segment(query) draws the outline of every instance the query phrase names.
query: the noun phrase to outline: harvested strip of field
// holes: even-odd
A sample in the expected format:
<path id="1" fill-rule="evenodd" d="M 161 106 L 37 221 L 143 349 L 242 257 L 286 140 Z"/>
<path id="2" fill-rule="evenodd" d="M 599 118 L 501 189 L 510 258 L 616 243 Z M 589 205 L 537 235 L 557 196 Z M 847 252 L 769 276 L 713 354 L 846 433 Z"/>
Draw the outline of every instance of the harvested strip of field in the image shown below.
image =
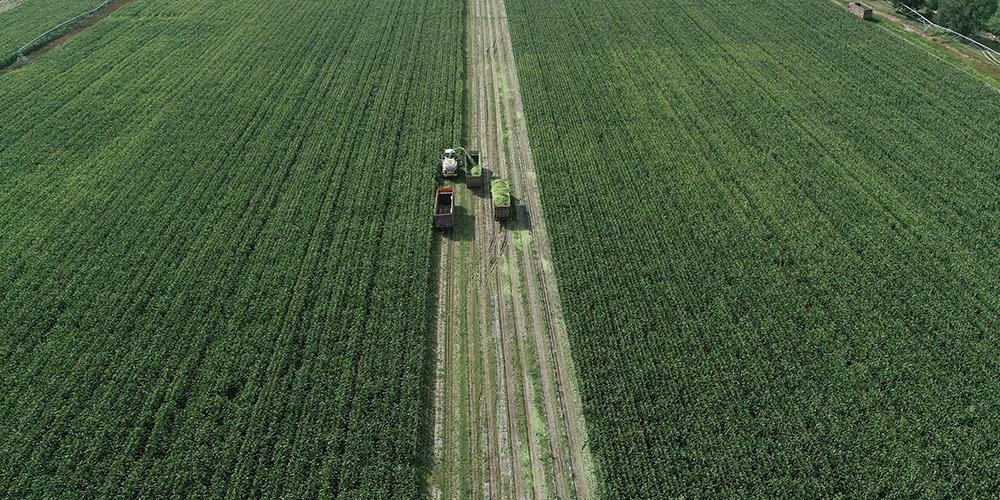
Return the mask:
<path id="1" fill-rule="evenodd" d="M 670 498 L 987 497 L 998 489 L 998 350 L 1000 246 L 998 209 L 1000 140 L 994 131 L 1000 126 L 1000 92 L 827 0 L 731 1 L 572 0 L 564 2 L 506 0 L 526 112 L 574 356 L 579 372 L 591 441 L 610 498 Z"/>
<path id="2" fill-rule="evenodd" d="M 595 483 L 572 361 L 569 355 L 556 284 L 548 262 L 547 238 L 537 191 L 503 2 L 496 0 L 478 0 L 469 5 L 467 145 L 482 152 L 483 171 L 489 178 L 481 188 L 467 189 L 458 179 L 459 226 L 442 236 L 437 333 L 439 355 L 436 412 L 435 467 L 431 479 L 432 499 L 535 498 L 595 498 Z M 494 222 L 494 207 L 507 207 L 512 214 L 509 220 Z"/>
<path id="3" fill-rule="evenodd" d="M 171 0 L 130 3 L 63 46 L 2 77 L 0 100 L 0 377 L 0 498 L 276 498 L 280 497 L 415 498 L 421 487 L 420 427 L 431 241 L 429 222 L 436 145 L 455 141 L 460 131 L 461 24 L 452 1 L 288 2 Z"/>

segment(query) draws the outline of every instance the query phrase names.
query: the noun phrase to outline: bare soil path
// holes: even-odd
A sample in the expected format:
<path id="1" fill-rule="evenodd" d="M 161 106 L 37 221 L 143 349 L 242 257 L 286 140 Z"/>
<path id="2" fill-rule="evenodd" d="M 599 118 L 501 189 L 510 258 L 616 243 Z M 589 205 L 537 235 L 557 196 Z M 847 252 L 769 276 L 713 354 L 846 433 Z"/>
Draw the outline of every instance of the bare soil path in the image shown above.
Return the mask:
<path id="1" fill-rule="evenodd" d="M 0 0 L 0 13 L 4 12 L 13 8 L 19 5 L 24 0 Z"/>
<path id="2" fill-rule="evenodd" d="M 429 480 L 431 496 L 436 499 L 596 499 L 594 466 L 586 445 L 586 430 L 550 253 L 523 111 L 503 0 L 471 0 L 468 6 L 466 148 L 481 151 L 485 179 L 483 188 L 465 188 L 463 176 L 455 182 L 458 211 L 458 228 L 441 234 L 441 256 L 437 332 L 438 360 L 435 396 L 434 469 Z M 514 216 L 501 224 L 493 220 L 489 186 L 495 177 L 509 180 L 514 198 Z"/>

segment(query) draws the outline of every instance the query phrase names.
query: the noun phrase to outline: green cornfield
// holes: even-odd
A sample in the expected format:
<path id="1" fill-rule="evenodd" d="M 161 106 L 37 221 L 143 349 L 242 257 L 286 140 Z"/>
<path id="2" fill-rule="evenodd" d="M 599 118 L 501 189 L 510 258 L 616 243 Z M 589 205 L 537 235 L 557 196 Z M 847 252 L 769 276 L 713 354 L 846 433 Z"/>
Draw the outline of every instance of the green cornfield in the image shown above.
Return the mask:
<path id="1" fill-rule="evenodd" d="M 457 3 L 446 0 L 349 2 L 156 0 L 131 2 L 60 47 L 0 77 L 0 452 L 0 498 L 413 498 L 419 495 L 422 470 L 420 426 L 432 233 L 429 216 L 437 153 L 460 134 L 463 30 Z M 1 16 L 32 8 L 28 1 Z"/>
<path id="2" fill-rule="evenodd" d="M 592 453 L 597 463 L 602 498 L 989 498 L 999 489 L 1000 341 L 1000 93 L 997 82 L 957 66 L 828 0 L 505 0 L 528 128 Z M 0 498 L 419 498 L 427 493 L 435 352 L 428 342 L 438 250 L 430 220 L 439 151 L 462 142 L 466 61 L 464 4 L 453 0 L 275 1 L 140 0 L 129 3 L 55 49 L 0 78 Z M 0 0 L 0 57 L 96 3 Z M 516 187 L 494 179 L 492 193 L 500 198 Z"/>
<path id="3" fill-rule="evenodd" d="M 1000 490 L 1000 399 L 998 329 L 1000 322 L 1000 95 L 996 86 L 941 60 L 875 23 L 864 22 L 829 0 L 724 1 L 566 0 L 548 2 L 506 1 L 531 140 L 593 450 L 600 467 L 605 498 L 986 498 Z"/>

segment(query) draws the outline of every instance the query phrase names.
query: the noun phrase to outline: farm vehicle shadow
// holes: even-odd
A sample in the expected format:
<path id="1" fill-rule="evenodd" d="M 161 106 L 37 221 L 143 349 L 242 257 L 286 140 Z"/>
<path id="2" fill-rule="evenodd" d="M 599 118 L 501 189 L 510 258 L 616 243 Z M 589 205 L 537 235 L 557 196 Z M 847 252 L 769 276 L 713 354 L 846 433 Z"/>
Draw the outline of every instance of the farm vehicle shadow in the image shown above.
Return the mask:
<path id="1" fill-rule="evenodd" d="M 491 179 L 491 171 L 483 167 L 481 174 L 483 180 L 484 179 L 483 185 L 482 186 L 470 188 L 469 190 L 475 198 L 482 199 L 487 198 L 489 194 L 488 186 L 488 181 L 485 181 Z M 463 173 L 463 182 L 465 182 L 464 175 Z"/>
<path id="2" fill-rule="evenodd" d="M 531 215 L 527 205 L 519 204 L 519 199 L 515 196 L 512 193 L 510 199 L 512 216 L 509 220 L 503 221 L 503 226 L 507 229 L 513 229 L 517 227 L 527 228 L 531 228 Z"/>
<path id="3" fill-rule="evenodd" d="M 444 231 L 445 237 L 452 241 L 470 241 L 474 239 L 474 232 L 470 228 L 474 228 L 475 222 L 472 212 L 466 207 L 462 205 L 456 205 L 454 209 L 455 221 L 455 227 Z"/>

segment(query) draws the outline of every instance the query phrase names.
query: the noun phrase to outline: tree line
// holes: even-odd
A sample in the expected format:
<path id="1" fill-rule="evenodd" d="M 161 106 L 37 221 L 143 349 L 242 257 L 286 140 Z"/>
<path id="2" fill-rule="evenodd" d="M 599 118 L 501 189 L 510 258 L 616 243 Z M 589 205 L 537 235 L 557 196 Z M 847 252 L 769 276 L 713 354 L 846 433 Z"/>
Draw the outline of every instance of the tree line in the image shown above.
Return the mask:
<path id="1" fill-rule="evenodd" d="M 891 0 L 895 8 L 905 5 L 917 10 L 925 8 L 929 11 L 930 17 L 934 22 L 960 33 L 967 35 L 973 35 L 981 29 L 985 29 L 995 34 L 1000 33 L 1000 11 L 997 0 Z"/>

